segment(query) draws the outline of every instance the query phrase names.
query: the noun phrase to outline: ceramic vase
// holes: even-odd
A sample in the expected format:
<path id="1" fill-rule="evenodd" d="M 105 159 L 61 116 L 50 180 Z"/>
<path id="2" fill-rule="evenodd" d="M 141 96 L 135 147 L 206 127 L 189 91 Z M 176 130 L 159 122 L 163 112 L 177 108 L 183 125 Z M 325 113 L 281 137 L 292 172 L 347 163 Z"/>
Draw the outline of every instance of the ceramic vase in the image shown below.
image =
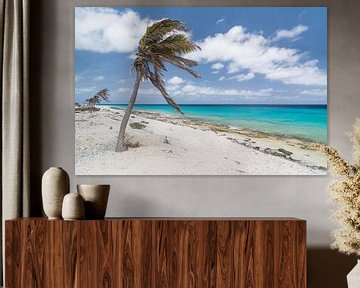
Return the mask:
<path id="1" fill-rule="evenodd" d="M 84 206 L 84 201 L 81 195 L 75 192 L 76 193 L 70 193 L 66 195 L 65 196 L 63 200 L 62 209 L 62 216 L 64 220 L 78 220 L 83 219 L 85 215 Z"/>
<path id="2" fill-rule="evenodd" d="M 42 192 L 43 208 L 45 212 L 49 219 L 61 219 L 62 205 L 63 199 L 65 195 L 69 193 L 69 176 L 66 171 L 59 167 L 51 167 L 43 174 L 42 181 Z"/>
<path id="3" fill-rule="evenodd" d="M 350 272 L 347 276 L 347 278 L 348 288 L 359 288 L 360 286 L 360 259 L 359 261 L 358 259 L 357 264 Z"/>
<path id="4" fill-rule="evenodd" d="M 104 219 L 106 211 L 109 194 L 110 189 L 110 185 L 94 185 L 82 184 L 77 186 L 78 193 L 82 196 L 85 202 L 85 219 Z"/>

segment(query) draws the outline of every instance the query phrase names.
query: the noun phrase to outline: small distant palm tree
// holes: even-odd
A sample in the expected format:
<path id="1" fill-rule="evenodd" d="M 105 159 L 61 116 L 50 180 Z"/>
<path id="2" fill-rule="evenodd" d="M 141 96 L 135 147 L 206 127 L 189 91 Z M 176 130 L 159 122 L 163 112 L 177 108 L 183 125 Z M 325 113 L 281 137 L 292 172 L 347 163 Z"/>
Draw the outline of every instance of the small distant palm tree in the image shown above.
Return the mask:
<path id="1" fill-rule="evenodd" d="M 190 68 L 197 65 L 197 62 L 181 57 L 183 55 L 201 48 L 191 41 L 186 34 L 188 30 L 183 23 L 177 20 L 165 19 L 148 26 L 145 33 L 140 40 L 133 65 L 136 72 L 136 77 L 132 94 L 129 101 L 128 106 L 124 113 L 119 132 L 116 148 L 116 152 L 126 151 L 127 147 L 125 143 L 125 131 L 134 105 L 136 100 L 141 81 L 150 81 L 154 87 L 158 89 L 168 104 L 181 113 L 181 109 L 169 95 L 165 87 L 162 73 L 167 70 L 164 64 L 168 63 L 189 73 L 196 78 L 201 77 Z"/>
<path id="2" fill-rule="evenodd" d="M 93 112 L 93 109 L 96 107 L 94 106 L 100 104 L 103 100 L 107 102 L 109 102 L 109 98 L 110 94 L 109 89 L 106 88 L 99 91 L 92 97 L 85 100 L 85 103 L 87 103 L 87 105 L 91 107 L 91 112 Z"/>

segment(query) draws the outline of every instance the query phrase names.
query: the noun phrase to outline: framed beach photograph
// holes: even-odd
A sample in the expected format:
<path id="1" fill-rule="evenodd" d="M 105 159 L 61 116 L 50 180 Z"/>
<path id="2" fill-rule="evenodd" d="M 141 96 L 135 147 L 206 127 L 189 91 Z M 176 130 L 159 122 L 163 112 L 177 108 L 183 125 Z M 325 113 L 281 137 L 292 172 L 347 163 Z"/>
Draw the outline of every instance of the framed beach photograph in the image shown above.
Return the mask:
<path id="1" fill-rule="evenodd" d="M 140 7 L 75 7 L 75 44 L 74 61 L 75 89 L 74 94 L 75 116 L 75 175 L 327 175 L 327 166 L 325 156 L 315 148 L 317 143 L 327 143 L 327 9 L 322 7 Z"/>

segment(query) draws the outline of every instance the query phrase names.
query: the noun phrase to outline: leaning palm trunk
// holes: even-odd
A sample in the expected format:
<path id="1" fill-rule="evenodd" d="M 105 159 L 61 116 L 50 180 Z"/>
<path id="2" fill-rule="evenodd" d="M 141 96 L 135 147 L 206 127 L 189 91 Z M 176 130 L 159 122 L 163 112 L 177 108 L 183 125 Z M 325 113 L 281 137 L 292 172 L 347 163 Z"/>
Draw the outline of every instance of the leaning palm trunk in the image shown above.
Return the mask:
<path id="1" fill-rule="evenodd" d="M 141 80 L 140 72 L 137 72 L 132 94 L 127 107 L 124 113 L 119 132 L 116 148 L 115 152 L 122 152 L 127 150 L 127 146 L 125 142 L 125 133 L 128 122 L 134 105 L 136 100 Z"/>

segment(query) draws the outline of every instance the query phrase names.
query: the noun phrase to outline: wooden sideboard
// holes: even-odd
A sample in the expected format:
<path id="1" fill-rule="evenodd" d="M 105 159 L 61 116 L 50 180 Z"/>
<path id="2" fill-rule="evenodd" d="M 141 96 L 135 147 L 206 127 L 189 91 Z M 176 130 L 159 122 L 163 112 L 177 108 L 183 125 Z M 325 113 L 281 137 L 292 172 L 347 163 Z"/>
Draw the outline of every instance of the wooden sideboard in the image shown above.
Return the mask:
<path id="1" fill-rule="evenodd" d="M 306 287 L 306 221 L 292 218 L 215 218 L 121 218 L 101 220 L 87 220 L 77 221 L 49 220 L 42 218 L 23 218 L 5 221 L 6 236 L 6 288 L 33 287 L 55 288 L 72 287 L 98 288 L 103 287 L 132 287 L 136 288 L 149 287 L 216 287 L 257 288 L 268 287 L 301 288 Z"/>

